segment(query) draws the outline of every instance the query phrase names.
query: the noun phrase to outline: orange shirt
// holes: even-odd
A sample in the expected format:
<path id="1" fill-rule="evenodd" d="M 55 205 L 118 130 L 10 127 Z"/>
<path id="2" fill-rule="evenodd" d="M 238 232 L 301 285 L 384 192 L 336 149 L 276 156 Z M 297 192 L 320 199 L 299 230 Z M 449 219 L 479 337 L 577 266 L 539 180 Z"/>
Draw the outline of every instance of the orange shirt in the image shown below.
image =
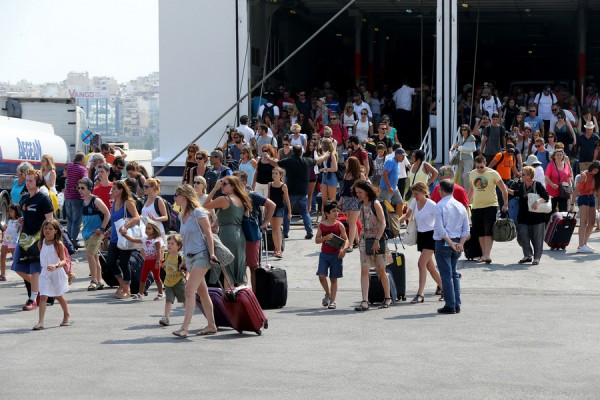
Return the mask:
<path id="1" fill-rule="evenodd" d="M 506 151 L 503 153 L 499 153 L 493 158 L 496 163 L 496 167 L 495 168 L 503 180 L 511 180 L 511 172 L 513 168 L 516 164 L 516 159 L 515 161 L 514 153 L 510 154 Z M 502 161 L 499 160 L 502 158 Z"/>
<path id="2" fill-rule="evenodd" d="M 586 178 L 585 182 L 581 182 L 581 179 L 577 184 L 577 188 L 579 192 L 579 195 L 593 195 L 595 192 L 595 182 L 594 175 L 588 174 L 587 171 L 585 172 Z"/>

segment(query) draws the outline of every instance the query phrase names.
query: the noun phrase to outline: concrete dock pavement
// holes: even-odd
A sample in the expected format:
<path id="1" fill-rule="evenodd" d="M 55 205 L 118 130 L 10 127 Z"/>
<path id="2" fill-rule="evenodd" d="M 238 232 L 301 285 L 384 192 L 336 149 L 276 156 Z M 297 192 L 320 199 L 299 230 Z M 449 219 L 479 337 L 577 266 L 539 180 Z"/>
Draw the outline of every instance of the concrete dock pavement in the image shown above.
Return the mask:
<path id="1" fill-rule="evenodd" d="M 144 302 L 114 300 L 114 289 L 88 292 L 88 272 L 83 251 L 75 253 L 77 277 L 67 296 L 74 322 L 71 327 L 58 327 L 63 315 L 58 304 L 47 309 L 45 331 L 30 331 L 37 321 L 37 311 L 22 312 L 26 291 L 15 273 L 8 272 L 8 281 L 0 283 L 0 358 L 4 367 L 0 396 L 7 399 L 56 398 L 195 398 L 290 399 L 323 398 L 373 399 L 396 397 L 416 399 L 596 399 L 600 397 L 600 347 L 598 339 L 600 306 L 600 233 L 593 233 L 590 246 L 599 250 L 596 254 L 576 254 L 576 234 L 566 252 L 545 250 L 539 266 L 516 264 L 523 254 L 516 241 L 494 244 L 491 265 L 460 260 L 463 306 L 459 315 L 439 315 L 436 311 L 442 304 L 434 294 L 435 284 L 428 278 L 424 304 L 411 305 L 418 283 L 416 246 L 404 249 L 407 262 L 407 300 L 384 310 L 352 311 L 360 300 L 358 250 L 347 255 L 335 311 L 321 308 L 323 293 L 316 276 L 319 246 L 304 237 L 304 230 L 294 225 L 282 260 L 270 259 L 271 264 L 287 269 L 290 294 L 286 308 L 266 311 L 270 327 L 260 336 L 226 329 L 211 337 L 192 336 L 182 340 L 172 335 L 183 319 L 183 307 L 175 304 L 170 327 L 159 326 L 165 302 L 152 300 L 157 290 L 154 285 Z M 205 326 L 205 320 L 199 312 L 194 315 L 191 334 Z"/>

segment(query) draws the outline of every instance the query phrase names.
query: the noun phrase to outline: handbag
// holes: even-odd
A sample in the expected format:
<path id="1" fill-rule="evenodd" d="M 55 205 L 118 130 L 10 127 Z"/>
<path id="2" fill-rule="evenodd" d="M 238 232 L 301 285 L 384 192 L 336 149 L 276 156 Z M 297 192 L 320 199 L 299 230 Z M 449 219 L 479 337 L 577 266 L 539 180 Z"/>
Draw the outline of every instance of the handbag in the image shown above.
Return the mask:
<path id="1" fill-rule="evenodd" d="M 533 203 L 537 202 L 541 197 L 536 192 L 536 182 L 534 182 L 534 193 L 527 193 L 528 210 L 529 212 L 538 213 L 550 213 L 552 209 L 550 202 L 538 203 L 537 208 L 534 210 L 532 207 Z"/>
<path id="2" fill-rule="evenodd" d="M 212 234 L 214 250 L 214 255 L 219 261 L 219 265 L 229 265 L 234 261 L 235 257 L 231 251 L 223 244 L 218 235 Z M 207 248 L 208 250 L 208 245 L 205 234 L 196 219 L 196 223 L 200 232 L 203 236 Z M 211 261 L 210 265 L 215 266 Z"/>
<path id="3" fill-rule="evenodd" d="M 460 152 L 457 150 L 453 150 L 455 151 L 450 151 L 450 165 L 458 165 L 460 160 Z"/>
<path id="4" fill-rule="evenodd" d="M 377 252 L 378 253 L 374 253 L 373 248 L 374 243 L 378 240 L 375 238 L 366 238 L 365 241 L 365 253 L 368 255 L 380 255 L 385 254 L 385 252 L 387 245 L 387 239 L 384 234 L 379 240 L 379 248 Z"/>
<path id="5" fill-rule="evenodd" d="M 39 259 L 40 253 L 38 245 L 38 242 L 41 236 L 41 230 L 36 233 L 32 235 L 26 233 L 20 232 L 18 241 L 19 245 L 23 251 L 20 253 L 20 257 L 19 262 L 30 262 Z"/>
<path id="6" fill-rule="evenodd" d="M 492 237 L 494 241 L 499 242 L 503 242 L 512 241 L 517 235 L 516 227 L 513 220 L 509 218 L 498 218 L 494 224 L 493 227 Z"/>
<path id="7" fill-rule="evenodd" d="M 409 246 L 413 246 L 417 244 L 417 229 L 416 222 L 412 216 L 411 217 L 406 227 L 406 231 L 403 237 L 403 243 Z"/>
<path id="8" fill-rule="evenodd" d="M 261 234 L 260 227 L 254 218 L 251 218 L 248 214 L 248 216 L 244 214 L 242 221 L 242 230 L 247 242 L 258 242 L 261 238 Z"/>
<path id="9" fill-rule="evenodd" d="M 127 217 L 127 208 L 126 204 L 122 204 L 125 208 L 124 213 L 124 217 L 120 219 L 114 223 L 118 238 L 117 247 L 122 250 L 135 250 L 142 249 L 143 246 L 142 243 L 138 243 L 127 240 L 120 232 L 120 228 L 132 219 Z M 139 223 L 127 229 L 127 235 L 137 239 L 142 239 L 145 231 L 145 224 L 141 218 Z"/>

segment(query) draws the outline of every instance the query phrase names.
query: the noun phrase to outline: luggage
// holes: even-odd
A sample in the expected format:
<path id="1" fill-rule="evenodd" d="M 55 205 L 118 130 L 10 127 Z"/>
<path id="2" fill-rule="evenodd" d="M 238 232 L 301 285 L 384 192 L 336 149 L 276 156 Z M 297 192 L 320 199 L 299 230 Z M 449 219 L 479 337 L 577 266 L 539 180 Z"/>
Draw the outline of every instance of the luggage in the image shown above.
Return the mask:
<path id="1" fill-rule="evenodd" d="M 406 301 L 406 260 L 404 254 L 398 251 L 395 239 L 394 242 L 395 250 L 391 252 L 392 254 L 393 262 L 387 265 L 386 269 L 391 274 L 396 288 L 397 294 L 397 298 L 394 298 L 394 300 L 402 301 Z"/>
<path id="2" fill-rule="evenodd" d="M 274 244 L 272 234 L 272 229 L 273 228 L 269 227 L 266 233 L 267 237 L 266 241 L 262 241 L 265 243 L 265 250 L 268 248 L 274 249 Z M 282 230 L 281 236 L 282 238 L 282 243 L 281 250 L 285 252 L 285 240 L 283 237 L 283 228 L 281 228 Z"/>
<path id="3" fill-rule="evenodd" d="M 139 251 L 133 250 L 131 254 L 129 262 L 129 266 L 131 273 L 131 278 L 130 285 L 131 293 L 139 293 L 140 283 L 141 274 L 144 261 L 143 257 Z M 145 283 L 145 287 L 143 292 L 146 297 L 148 295 L 147 291 L 150 286 L 154 283 L 154 276 L 150 273 Z"/>
<path id="4" fill-rule="evenodd" d="M 464 253 L 467 260 L 473 260 L 483 256 L 482 251 L 478 237 L 474 235 L 471 228 L 471 235 L 469 239 L 465 242 L 464 247 Z"/>
<path id="5" fill-rule="evenodd" d="M 226 284 L 230 287 L 225 290 L 223 298 L 225 307 L 233 328 L 240 333 L 244 331 L 252 331 L 259 335 L 262 333 L 261 328 L 268 329 L 268 321 L 262 310 L 258 301 L 253 292 L 247 286 L 243 285 L 237 287 L 233 287 L 229 278 L 229 271 L 223 270 Z"/>
<path id="6" fill-rule="evenodd" d="M 117 279 L 114 275 L 112 271 L 107 262 L 107 252 L 100 252 L 99 255 L 100 264 L 101 268 L 102 278 L 105 284 L 110 287 L 116 287 L 120 285 Z"/>
<path id="7" fill-rule="evenodd" d="M 232 325 L 225 307 L 223 299 L 223 290 L 220 288 L 209 287 L 208 290 L 213 306 L 213 312 L 215 320 L 216 327 L 232 327 Z M 201 303 L 200 296 L 196 293 L 196 303 L 201 312 L 205 314 Z"/>
<path id="8" fill-rule="evenodd" d="M 370 278 L 368 296 L 368 301 L 370 304 L 377 303 L 383 303 L 385 298 L 383 287 L 375 269 L 371 269 L 369 272 Z M 392 303 L 397 301 L 398 295 L 396 288 L 395 282 L 391 272 L 386 269 L 386 273 L 390 284 L 390 296 L 392 300 Z"/>
<path id="9" fill-rule="evenodd" d="M 569 245 L 576 223 L 576 213 L 565 213 L 559 212 L 551 215 L 550 220 L 546 227 L 544 238 L 545 238 L 545 242 L 552 250 L 559 249 L 563 250 Z"/>
<path id="10" fill-rule="evenodd" d="M 268 263 L 268 246 L 265 250 L 265 264 L 261 263 L 262 267 L 258 268 L 255 272 L 256 282 L 256 286 L 255 291 L 258 302 L 263 309 L 272 309 L 284 307 L 287 301 L 288 290 L 287 275 L 284 269 L 273 267 Z"/>
<path id="11" fill-rule="evenodd" d="M 506 242 L 511 241 L 516 238 L 517 234 L 515 225 L 513 220 L 507 217 L 509 216 L 507 214 L 505 218 L 502 218 L 502 213 L 501 215 L 494 224 L 492 234 L 493 240 L 497 242 Z"/>

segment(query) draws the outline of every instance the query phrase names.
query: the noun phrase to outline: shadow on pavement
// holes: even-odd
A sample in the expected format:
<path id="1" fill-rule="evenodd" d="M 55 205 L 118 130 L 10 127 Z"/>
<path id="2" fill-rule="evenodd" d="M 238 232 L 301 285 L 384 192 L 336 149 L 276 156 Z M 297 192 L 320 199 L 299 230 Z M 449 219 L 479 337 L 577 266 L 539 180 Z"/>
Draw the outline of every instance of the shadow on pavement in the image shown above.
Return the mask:
<path id="1" fill-rule="evenodd" d="M 437 316 L 441 314 L 435 313 L 425 313 L 427 314 L 406 315 L 399 315 L 397 316 L 384 318 L 384 320 L 406 320 L 430 318 Z"/>

